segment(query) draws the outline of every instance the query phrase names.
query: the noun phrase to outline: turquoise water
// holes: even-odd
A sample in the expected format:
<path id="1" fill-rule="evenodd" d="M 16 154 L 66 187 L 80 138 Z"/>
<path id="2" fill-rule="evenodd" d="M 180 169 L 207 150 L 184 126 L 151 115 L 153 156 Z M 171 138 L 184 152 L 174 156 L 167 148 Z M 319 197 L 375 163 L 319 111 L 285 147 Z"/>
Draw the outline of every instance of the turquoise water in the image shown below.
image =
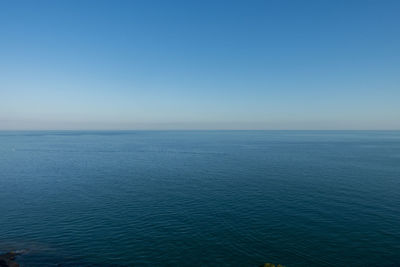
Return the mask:
<path id="1" fill-rule="evenodd" d="M 27 249 L 27 253 L 19 259 L 23 266 L 147 266 L 257 266 L 266 261 L 291 266 L 400 266 L 400 132 L 312 131 L 203 131 L 53 132 L 0 132 L 0 250 Z"/>

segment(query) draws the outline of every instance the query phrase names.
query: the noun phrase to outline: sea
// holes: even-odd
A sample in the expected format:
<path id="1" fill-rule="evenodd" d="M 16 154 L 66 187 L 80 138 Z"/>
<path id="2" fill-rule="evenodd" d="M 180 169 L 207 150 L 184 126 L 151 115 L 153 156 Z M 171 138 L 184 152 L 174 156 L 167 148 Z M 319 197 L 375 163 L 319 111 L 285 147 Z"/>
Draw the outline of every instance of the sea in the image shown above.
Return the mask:
<path id="1" fill-rule="evenodd" d="M 259 266 L 267 262 L 289 266 L 400 266 L 400 131 L 0 131 L 0 251 L 20 250 L 24 253 L 16 259 L 23 266 Z"/>

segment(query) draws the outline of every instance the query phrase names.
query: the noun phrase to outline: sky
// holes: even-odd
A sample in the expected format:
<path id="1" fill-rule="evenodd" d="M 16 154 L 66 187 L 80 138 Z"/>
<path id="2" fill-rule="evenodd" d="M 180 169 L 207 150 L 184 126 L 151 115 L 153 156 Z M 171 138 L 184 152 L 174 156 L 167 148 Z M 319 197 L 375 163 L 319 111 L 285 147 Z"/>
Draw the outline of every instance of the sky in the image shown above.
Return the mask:
<path id="1" fill-rule="evenodd" d="M 284 129 L 311 130 L 400 129 L 400 1 L 336 0 L 265 0 L 227 1 L 215 0 L 179 1 L 131 0 L 127 1 L 75 0 L 41 1 L 0 0 L 0 130 L 64 130 L 206 129 Z"/>

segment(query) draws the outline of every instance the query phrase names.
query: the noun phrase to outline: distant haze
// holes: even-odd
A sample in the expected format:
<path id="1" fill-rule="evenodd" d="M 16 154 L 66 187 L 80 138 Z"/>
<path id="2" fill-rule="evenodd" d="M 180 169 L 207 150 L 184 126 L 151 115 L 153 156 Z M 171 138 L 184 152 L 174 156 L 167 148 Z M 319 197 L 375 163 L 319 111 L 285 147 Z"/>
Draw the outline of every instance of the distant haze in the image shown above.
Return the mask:
<path id="1" fill-rule="evenodd" d="M 105 130 L 110 129 L 362 129 L 400 129 L 400 1 L 319 1 L 87 1 L 0 1 L 0 130 L 37 129 Z"/>

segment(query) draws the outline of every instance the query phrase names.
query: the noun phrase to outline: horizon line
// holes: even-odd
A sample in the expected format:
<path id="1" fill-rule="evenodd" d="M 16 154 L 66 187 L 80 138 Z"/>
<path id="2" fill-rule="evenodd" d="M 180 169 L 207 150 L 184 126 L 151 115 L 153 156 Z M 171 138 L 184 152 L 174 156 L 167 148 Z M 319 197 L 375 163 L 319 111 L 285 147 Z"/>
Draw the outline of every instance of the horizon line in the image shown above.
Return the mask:
<path id="1" fill-rule="evenodd" d="M 123 131 L 127 132 L 132 131 L 400 131 L 400 129 L 181 129 L 176 129 L 0 129 L 0 132 L 11 131 L 38 131 L 36 132 L 43 131 L 80 131 L 82 132 L 87 131 L 87 132 L 94 131 L 118 131 L 122 132 Z"/>

